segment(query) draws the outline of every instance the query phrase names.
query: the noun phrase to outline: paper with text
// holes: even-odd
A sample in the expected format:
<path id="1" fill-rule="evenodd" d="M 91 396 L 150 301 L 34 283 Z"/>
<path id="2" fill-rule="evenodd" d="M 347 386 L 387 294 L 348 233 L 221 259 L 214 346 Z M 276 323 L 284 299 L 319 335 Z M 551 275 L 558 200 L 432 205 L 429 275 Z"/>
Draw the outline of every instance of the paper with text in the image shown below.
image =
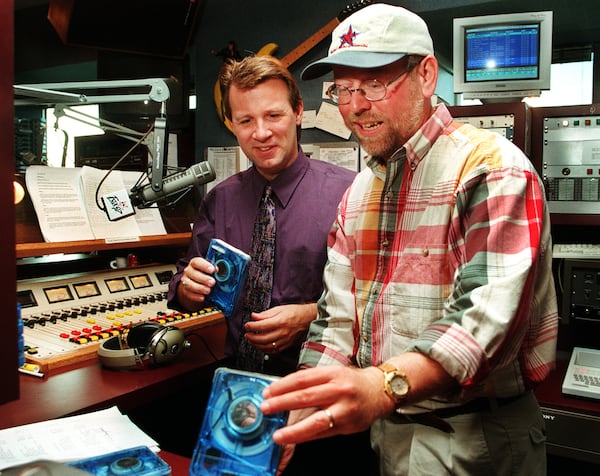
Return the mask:
<path id="1" fill-rule="evenodd" d="M 85 166 L 81 168 L 69 168 L 42 166 L 28 166 L 26 173 L 26 185 L 35 210 L 43 237 L 46 242 L 55 242 L 100 239 L 116 241 L 120 239 L 129 240 L 134 237 L 166 234 L 166 230 L 158 207 L 136 210 L 135 214 L 117 221 L 109 221 L 106 213 L 96 205 L 96 189 L 107 171 Z M 101 186 L 99 195 L 123 189 L 129 190 L 138 180 L 142 172 L 112 171 Z"/>
<path id="2" fill-rule="evenodd" d="M 337 106 L 326 102 L 322 102 L 316 118 L 315 127 L 340 137 L 347 140 L 351 135 L 351 131 L 346 126 Z"/>
<path id="3" fill-rule="evenodd" d="M 77 416 L 62 418 L 0 430 L 0 470 L 13 466 L 41 459 L 63 462 L 72 461 L 92 457 L 139 446 L 147 446 L 154 451 L 158 451 L 158 443 L 139 428 L 125 415 L 121 414 L 116 406 L 108 409 Z"/>
<path id="4" fill-rule="evenodd" d="M 38 218 L 39 224 L 44 240 L 49 242 L 93 239 L 93 234 L 81 196 L 80 184 L 81 168 L 63 168 L 43 166 L 28 166 L 26 174 L 26 185 Z"/>
<path id="5" fill-rule="evenodd" d="M 158 208 L 136 209 L 136 214 L 117 221 L 109 221 L 105 212 L 96 205 L 96 188 L 106 173 L 106 171 L 87 166 L 83 166 L 82 171 L 82 184 L 84 204 L 96 239 L 153 235 L 158 235 L 167 233 Z M 112 171 L 103 183 L 100 189 L 99 195 L 122 189 L 130 190 L 140 177 L 140 172 Z"/>

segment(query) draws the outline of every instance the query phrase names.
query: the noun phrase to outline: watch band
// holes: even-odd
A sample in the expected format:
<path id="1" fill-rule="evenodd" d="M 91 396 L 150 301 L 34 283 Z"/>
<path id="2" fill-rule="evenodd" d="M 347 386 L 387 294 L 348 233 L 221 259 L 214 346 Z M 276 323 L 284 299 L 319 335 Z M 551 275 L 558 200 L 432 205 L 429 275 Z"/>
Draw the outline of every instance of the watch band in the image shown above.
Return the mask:
<path id="1" fill-rule="evenodd" d="M 391 364 L 387 362 L 383 362 L 382 364 L 378 365 L 378 368 L 384 372 L 393 372 L 399 370 L 399 369 L 392 364 Z"/>

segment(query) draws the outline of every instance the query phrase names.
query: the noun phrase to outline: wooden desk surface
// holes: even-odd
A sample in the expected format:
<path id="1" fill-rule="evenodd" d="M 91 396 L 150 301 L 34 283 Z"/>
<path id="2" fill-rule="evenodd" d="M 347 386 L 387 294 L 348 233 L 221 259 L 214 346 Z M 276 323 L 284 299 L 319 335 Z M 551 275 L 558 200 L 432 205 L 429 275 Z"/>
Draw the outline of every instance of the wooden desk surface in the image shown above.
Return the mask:
<path id="1" fill-rule="evenodd" d="M 192 346 L 182 354 L 181 358 L 168 365 L 136 371 L 118 371 L 106 369 L 96 362 L 80 367 L 66 368 L 61 372 L 42 379 L 27 375 L 20 375 L 20 399 L 0 405 L 0 429 L 53 419 L 110 407 L 116 405 L 124 413 L 139 406 L 174 393 L 188 382 L 204 372 L 213 364 L 224 357 L 224 347 L 226 327 L 224 320 L 219 320 L 212 325 L 201 328 L 196 333 L 203 338 L 191 339 Z"/>
<path id="2" fill-rule="evenodd" d="M 174 476 L 181 476 L 189 474 L 189 468 L 191 463 L 191 459 L 189 458 L 172 453 L 164 451 L 160 451 L 158 454 L 159 457 L 168 464 L 171 468 L 171 474 Z"/>
<path id="3" fill-rule="evenodd" d="M 179 360 L 163 367 L 155 367 L 140 371 L 116 371 L 103 368 L 96 362 L 80 367 L 66 368 L 61 372 L 42 379 L 26 375 L 20 375 L 20 399 L 0 405 L 0 429 L 62 417 L 117 405 L 124 413 L 137 406 L 165 396 L 183 386 L 185 382 L 216 362 L 212 353 L 219 359 L 224 358 L 225 322 L 221 320 L 198 331 L 203 340 L 197 339 L 192 340 L 192 348 L 186 351 Z M 536 396 L 542 406 L 600 416 L 600 401 L 562 395 L 561 387 L 569 357 L 564 355 L 559 358 L 556 369 L 536 390 Z M 205 347 L 205 343 L 210 346 L 210 351 Z"/>

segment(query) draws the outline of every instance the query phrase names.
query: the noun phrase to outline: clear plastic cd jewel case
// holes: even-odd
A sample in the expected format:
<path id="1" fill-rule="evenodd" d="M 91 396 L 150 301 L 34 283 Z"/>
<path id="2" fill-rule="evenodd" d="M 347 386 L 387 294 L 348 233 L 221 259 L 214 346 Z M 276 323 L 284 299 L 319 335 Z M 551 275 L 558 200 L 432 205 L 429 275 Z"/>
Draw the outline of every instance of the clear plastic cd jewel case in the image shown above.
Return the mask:
<path id="1" fill-rule="evenodd" d="M 287 420 L 287 411 L 265 416 L 260 410 L 260 404 L 263 400 L 262 392 L 269 384 L 279 378 L 257 373 L 240 371 L 222 367 L 216 370 L 209 399 L 190 468 L 190 476 L 209 475 L 266 476 L 275 475 L 281 452 L 281 447 L 273 442 L 272 435 L 277 429 L 285 425 Z"/>
<path id="2" fill-rule="evenodd" d="M 67 465 L 85 471 L 90 474 L 98 476 L 167 476 L 171 475 L 171 467 L 151 450 L 146 446 L 141 446 L 107 454 L 67 463 Z"/>
<path id="3" fill-rule="evenodd" d="M 209 245 L 205 259 L 216 266 L 217 270 L 213 275 L 215 279 L 216 283 L 207 298 L 211 302 L 217 306 L 222 310 L 225 317 L 229 317 L 232 313 L 235 307 L 246 280 L 248 264 L 251 259 L 249 255 L 227 243 L 219 239 L 212 239 Z"/>

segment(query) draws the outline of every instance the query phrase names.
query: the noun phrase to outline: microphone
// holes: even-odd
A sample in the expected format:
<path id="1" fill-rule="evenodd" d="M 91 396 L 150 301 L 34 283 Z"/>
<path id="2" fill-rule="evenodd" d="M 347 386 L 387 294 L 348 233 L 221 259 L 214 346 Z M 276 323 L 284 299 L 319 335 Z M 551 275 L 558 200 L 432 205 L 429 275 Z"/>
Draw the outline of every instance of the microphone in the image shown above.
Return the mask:
<path id="1" fill-rule="evenodd" d="M 153 190 L 152 184 L 147 184 L 141 187 L 135 187 L 131 189 L 129 196 L 133 206 L 140 208 L 148 208 L 156 202 L 160 200 L 181 192 L 194 186 L 199 186 L 215 180 L 216 175 L 214 170 L 208 161 L 202 161 L 181 172 L 173 174 L 162 179 L 162 189 L 158 191 Z"/>

